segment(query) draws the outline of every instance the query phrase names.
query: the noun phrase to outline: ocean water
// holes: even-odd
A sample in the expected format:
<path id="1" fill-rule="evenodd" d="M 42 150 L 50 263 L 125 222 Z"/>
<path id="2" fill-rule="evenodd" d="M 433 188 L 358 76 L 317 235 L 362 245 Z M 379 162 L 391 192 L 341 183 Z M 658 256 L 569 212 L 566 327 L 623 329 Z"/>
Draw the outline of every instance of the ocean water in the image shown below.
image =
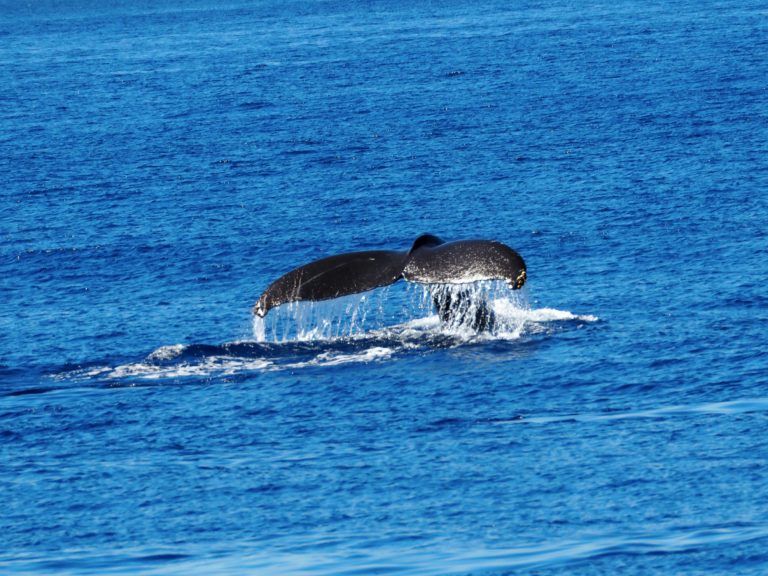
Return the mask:
<path id="1" fill-rule="evenodd" d="M 768 13 L 762 2 L 405 2 L 263 1 L 73 2 L 2 0 L 0 12 L 0 573 L 124 574 L 765 574 L 768 567 Z M 489 285 L 472 287 L 491 301 L 503 327 L 486 335 L 441 326 L 429 304 L 429 288 L 401 284 L 335 302 L 287 306 L 254 323 L 249 309 L 271 281 L 299 264 L 344 251 L 406 248 L 425 231 L 448 239 L 497 239 L 521 252 L 530 280 L 520 293 Z"/>

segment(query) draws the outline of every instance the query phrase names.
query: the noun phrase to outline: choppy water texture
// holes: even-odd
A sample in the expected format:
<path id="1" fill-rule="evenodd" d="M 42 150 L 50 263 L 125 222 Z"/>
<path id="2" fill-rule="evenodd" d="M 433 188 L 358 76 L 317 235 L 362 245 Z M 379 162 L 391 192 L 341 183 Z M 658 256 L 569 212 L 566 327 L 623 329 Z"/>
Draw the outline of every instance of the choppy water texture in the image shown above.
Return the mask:
<path id="1" fill-rule="evenodd" d="M 0 573 L 539 574 L 762 574 L 768 572 L 768 284 L 768 57 L 768 12 L 760 2 L 460 3 L 198 2 L 0 2 Z M 522 294 L 493 291 L 492 305 L 505 324 L 489 335 L 441 327 L 420 289 L 402 285 L 333 303 L 293 306 L 254 325 L 249 308 L 269 282 L 298 264 L 346 250 L 405 249 L 423 231 L 454 239 L 485 238 L 506 242 L 525 256 L 530 280 Z"/>

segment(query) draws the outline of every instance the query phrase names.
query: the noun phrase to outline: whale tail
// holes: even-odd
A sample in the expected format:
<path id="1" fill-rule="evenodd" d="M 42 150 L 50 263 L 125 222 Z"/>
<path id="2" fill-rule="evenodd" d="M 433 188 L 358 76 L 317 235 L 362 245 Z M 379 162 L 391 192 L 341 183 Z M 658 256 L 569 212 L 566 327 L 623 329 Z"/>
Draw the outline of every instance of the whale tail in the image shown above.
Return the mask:
<path id="1" fill-rule="evenodd" d="M 518 253 L 500 242 L 483 240 L 466 240 L 446 243 L 436 236 L 426 234 L 418 237 L 408 251 L 368 251 L 348 253 L 327 257 L 301 266 L 276 279 L 261 295 L 253 308 L 253 314 L 264 317 L 271 309 L 286 303 L 300 301 L 319 301 L 362 292 L 392 284 L 401 279 L 411 282 L 430 284 L 458 284 L 484 280 L 504 280 L 513 289 L 520 289 L 527 279 L 525 263 Z M 466 306 L 467 296 L 460 292 L 446 298 L 435 296 L 433 300 L 442 320 L 448 321 L 469 311 L 460 312 Z M 477 316 L 471 324 L 485 330 L 492 321 L 492 315 L 480 306 L 473 308 L 472 314 Z"/>

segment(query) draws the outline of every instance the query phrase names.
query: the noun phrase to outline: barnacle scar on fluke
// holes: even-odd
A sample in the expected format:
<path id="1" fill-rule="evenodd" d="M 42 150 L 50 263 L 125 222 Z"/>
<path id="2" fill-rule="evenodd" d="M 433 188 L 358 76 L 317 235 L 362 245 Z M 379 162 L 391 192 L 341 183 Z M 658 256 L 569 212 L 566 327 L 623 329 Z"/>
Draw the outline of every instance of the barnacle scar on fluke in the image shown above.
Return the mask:
<path id="1" fill-rule="evenodd" d="M 527 279 L 525 263 L 520 255 L 511 248 L 497 241 L 481 240 L 466 240 L 445 242 L 436 236 L 426 234 L 418 237 L 408 251 L 366 251 L 341 254 L 321 259 L 296 268 L 274 281 L 261 295 L 253 308 L 253 313 L 262 318 L 273 308 L 289 302 L 327 300 L 393 284 L 401 279 L 416 283 L 436 285 L 432 292 L 433 302 L 442 321 L 448 323 L 461 322 L 479 330 L 490 329 L 494 321 L 492 313 L 485 304 L 467 302 L 471 292 L 462 290 L 449 290 L 446 285 L 463 284 L 483 280 L 503 280 L 513 289 L 520 289 Z"/>

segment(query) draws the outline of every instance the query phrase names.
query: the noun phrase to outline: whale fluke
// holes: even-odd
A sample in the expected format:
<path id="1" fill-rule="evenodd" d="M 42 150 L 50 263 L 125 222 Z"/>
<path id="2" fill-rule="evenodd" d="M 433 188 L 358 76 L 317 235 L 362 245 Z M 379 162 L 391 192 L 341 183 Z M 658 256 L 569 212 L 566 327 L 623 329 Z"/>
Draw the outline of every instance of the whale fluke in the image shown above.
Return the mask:
<path id="1" fill-rule="evenodd" d="M 484 280 L 504 280 L 514 289 L 521 288 L 526 280 L 526 269 L 524 261 L 517 252 L 500 242 L 483 240 L 466 240 L 446 243 L 436 236 L 422 235 L 416 239 L 409 251 L 369 251 L 348 253 L 324 258 L 294 269 L 276 280 L 262 294 L 253 308 L 254 313 L 262 318 L 273 308 L 285 303 L 304 300 L 319 301 L 362 292 L 392 284 L 403 278 L 407 281 L 430 284 L 456 284 Z M 440 311 L 442 318 L 448 312 Z"/>

